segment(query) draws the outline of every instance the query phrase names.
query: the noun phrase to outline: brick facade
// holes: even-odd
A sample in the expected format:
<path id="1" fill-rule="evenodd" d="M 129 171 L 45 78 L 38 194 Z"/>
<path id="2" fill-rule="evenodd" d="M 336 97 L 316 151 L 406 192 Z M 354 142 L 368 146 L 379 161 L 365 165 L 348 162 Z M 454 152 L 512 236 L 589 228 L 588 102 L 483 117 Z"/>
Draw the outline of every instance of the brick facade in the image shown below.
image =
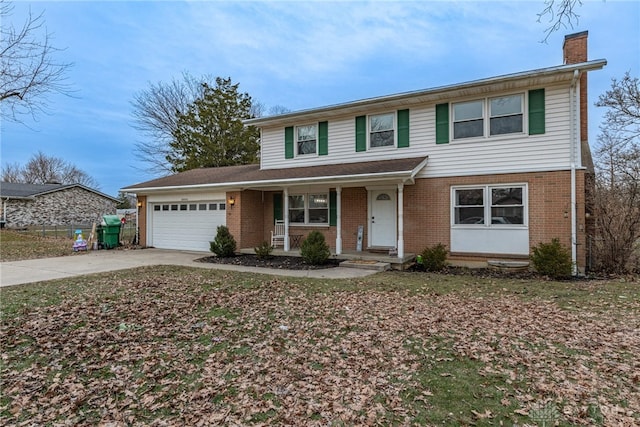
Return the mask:
<path id="1" fill-rule="evenodd" d="M 102 221 L 102 215 L 116 213 L 116 201 L 79 187 L 72 187 L 66 189 L 38 195 L 31 199 L 15 199 L 3 200 L 3 206 L 6 206 L 6 212 L 2 212 L 2 218 L 6 218 L 6 228 L 18 228 L 37 225 L 62 225 L 89 224 Z"/>
<path id="2" fill-rule="evenodd" d="M 424 179 L 417 179 L 414 185 L 404 186 L 404 234 L 405 252 L 419 253 L 426 247 L 441 243 L 450 248 L 451 196 L 451 186 L 527 183 L 528 188 L 529 248 L 541 242 L 548 242 L 557 237 L 566 248 L 571 248 L 570 171 L 545 172 Z M 227 197 L 235 197 L 236 205 L 227 211 L 227 225 L 241 248 L 255 247 L 263 241 L 269 241 L 274 222 L 273 211 L 273 192 L 244 191 L 228 193 Z M 358 225 L 364 225 L 364 247 L 368 239 L 368 191 L 363 187 L 343 188 L 341 204 L 343 251 L 356 250 Z M 584 269 L 586 256 L 584 188 L 586 173 L 580 169 L 577 173 L 577 189 L 578 247 L 577 257 L 579 268 Z M 330 248 L 334 251 L 337 227 L 291 226 L 289 230 L 290 234 L 299 234 L 305 237 L 311 230 L 318 230 L 324 234 Z M 485 262 L 489 258 L 513 259 L 518 257 L 496 254 L 481 254 L 453 253 L 449 260 Z"/>

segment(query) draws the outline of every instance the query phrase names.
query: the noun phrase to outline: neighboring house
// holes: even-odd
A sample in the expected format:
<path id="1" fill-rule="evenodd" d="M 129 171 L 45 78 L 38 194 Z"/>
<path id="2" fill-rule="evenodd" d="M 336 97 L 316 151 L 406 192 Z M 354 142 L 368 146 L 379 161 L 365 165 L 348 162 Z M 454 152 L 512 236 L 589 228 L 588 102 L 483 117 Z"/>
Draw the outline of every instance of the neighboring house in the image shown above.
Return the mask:
<path id="1" fill-rule="evenodd" d="M 2 202 L 2 210 L 0 218 L 6 228 L 19 228 L 37 225 L 62 225 L 89 224 L 101 221 L 104 214 L 115 214 L 116 210 L 117 199 L 85 186 L 78 184 L 65 185 L 61 184 L 32 184 L 0 182 L 0 198 Z"/>
<path id="2" fill-rule="evenodd" d="M 442 242 L 449 250 L 451 263 L 528 259 L 531 246 L 557 238 L 572 251 L 573 259 L 581 270 L 585 265 L 586 235 L 592 225 L 589 206 L 593 183 L 591 158 L 587 136 L 587 72 L 604 68 L 606 60 L 587 61 L 587 32 L 565 36 L 563 65 L 412 92 L 392 95 L 245 121 L 261 130 L 260 165 L 196 169 L 121 189 L 138 195 L 141 244 L 158 247 L 207 251 L 219 224 L 227 225 L 241 248 L 251 248 L 269 239 L 276 218 L 285 220 L 285 250 L 311 230 L 321 230 L 335 254 L 356 250 L 359 225 L 363 231 L 363 248 L 393 248 L 400 257 Z"/>

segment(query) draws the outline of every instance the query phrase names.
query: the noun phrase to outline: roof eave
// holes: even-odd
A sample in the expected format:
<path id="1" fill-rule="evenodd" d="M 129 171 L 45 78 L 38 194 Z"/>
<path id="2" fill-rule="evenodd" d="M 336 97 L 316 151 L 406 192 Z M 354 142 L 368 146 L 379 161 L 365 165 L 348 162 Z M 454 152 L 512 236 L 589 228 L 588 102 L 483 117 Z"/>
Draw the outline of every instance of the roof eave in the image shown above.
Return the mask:
<path id="1" fill-rule="evenodd" d="M 501 84 L 506 84 L 535 78 L 542 79 L 552 79 L 561 77 L 563 73 L 567 74 L 566 80 L 571 80 L 574 69 L 583 72 L 601 69 L 608 63 L 604 58 L 576 64 L 569 64 L 511 74 L 483 79 L 457 84 L 370 98 L 322 107 L 297 111 L 280 115 L 249 119 L 245 120 L 243 124 L 261 127 L 291 122 L 301 117 L 312 117 L 318 115 L 329 115 L 333 112 L 339 112 L 340 114 L 358 112 L 374 105 L 385 106 L 402 105 L 412 98 L 426 98 L 438 100 L 456 93 L 463 94 L 472 88 L 477 88 Z"/>
<path id="2" fill-rule="evenodd" d="M 327 176 L 295 178 L 295 183 L 292 183 L 292 178 L 287 178 L 270 180 L 248 181 L 242 181 L 222 183 L 214 183 L 187 185 L 182 185 L 159 187 L 133 188 L 123 188 L 119 191 L 140 194 L 146 194 L 173 191 L 205 190 L 216 189 L 224 190 L 239 189 L 263 189 L 273 187 L 293 187 L 302 185 L 323 184 L 342 184 L 346 185 L 365 182 L 378 181 L 392 181 L 405 182 L 413 179 L 418 172 L 426 165 L 427 157 L 419 165 L 410 170 L 363 174 Z"/>

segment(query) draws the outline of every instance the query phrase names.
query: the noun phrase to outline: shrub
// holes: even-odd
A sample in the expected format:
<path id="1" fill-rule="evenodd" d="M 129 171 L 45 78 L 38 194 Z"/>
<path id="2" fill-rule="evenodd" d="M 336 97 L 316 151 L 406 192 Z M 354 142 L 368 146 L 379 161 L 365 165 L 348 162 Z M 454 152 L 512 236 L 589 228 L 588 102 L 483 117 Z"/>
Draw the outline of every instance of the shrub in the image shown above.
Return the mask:
<path id="1" fill-rule="evenodd" d="M 258 259 L 267 259 L 271 257 L 271 255 L 273 248 L 268 242 L 264 241 L 259 245 L 260 246 L 254 248 L 254 250 Z"/>
<path id="2" fill-rule="evenodd" d="M 236 247 L 236 242 L 226 226 L 218 226 L 216 236 L 214 240 L 210 242 L 210 251 L 220 257 L 230 257 L 235 255 Z"/>
<path id="3" fill-rule="evenodd" d="M 573 267 L 570 250 L 562 245 L 558 238 L 554 238 L 550 243 L 540 243 L 536 246 L 532 248 L 532 253 L 530 257 L 532 263 L 536 271 L 540 274 L 548 276 L 555 279 L 564 278 L 571 276 Z"/>
<path id="4" fill-rule="evenodd" d="M 316 230 L 311 232 L 303 242 L 301 246 L 301 255 L 306 263 L 314 265 L 321 265 L 326 263 L 330 255 L 330 251 L 328 245 L 326 244 L 324 235 Z"/>
<path id="5" fill-rule="evenodd" d="M 422 260 L 422 265 L 426 271 L 439 271 L 443 270 L 446 266 L 446 260 L 448 252 L 445 245 L 441 243 L 437 243 L 439 244 L 429 247 L 425 248 L 420 255 Z"/>

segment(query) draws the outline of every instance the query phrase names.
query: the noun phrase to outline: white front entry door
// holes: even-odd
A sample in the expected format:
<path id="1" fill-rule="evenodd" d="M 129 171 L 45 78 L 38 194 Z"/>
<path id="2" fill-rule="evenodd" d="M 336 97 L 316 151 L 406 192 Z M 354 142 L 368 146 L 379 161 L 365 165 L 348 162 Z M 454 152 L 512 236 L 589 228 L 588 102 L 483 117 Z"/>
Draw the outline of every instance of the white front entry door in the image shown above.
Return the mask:
<path id="1" fill-rule="evenodd" d="M 397 243 L 397 217 L 396 213 L 397 203 L 396 192 L 394 188 L 387 190 L 373 190 L 369 192 L 370 204 L 369 235 L 370 247 L 396 247 Z"/>

